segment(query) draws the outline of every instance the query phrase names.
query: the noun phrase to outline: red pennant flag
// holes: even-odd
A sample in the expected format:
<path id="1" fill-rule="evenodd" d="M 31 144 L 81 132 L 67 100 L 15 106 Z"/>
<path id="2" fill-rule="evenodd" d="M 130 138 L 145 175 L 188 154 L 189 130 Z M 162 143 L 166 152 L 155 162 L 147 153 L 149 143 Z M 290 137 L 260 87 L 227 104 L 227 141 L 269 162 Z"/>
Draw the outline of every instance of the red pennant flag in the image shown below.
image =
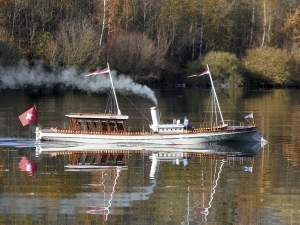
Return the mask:
<path id="1" fill-rule="evenodd" d="M 108 73 L 109 72 L 109 68 L 104 68 L 106 69 L 98 70 L 96 71 L 86 75 L 87 76 L 95 75 L 100 74 Z"/>
<path id="2" fill-rule="evenodd" d="M 188 78 L 198 76 L 202 76 L 206 74 L 209 74 L 209 70 L 207 69 L 201 73 L 197 75 L 192 75 L 188 76 Z"/>
<path id="3" fill-rule="evenodd" d="M 33 122 L 37 119 L 37 113 L 35 107 L 33 107 L 31 108 L 19 116 L 19 118 L 23 126 L 25 126 Z"/>
<path id="4" fill-rule="evenodd" d="M 206 74 L 210 74 L 209 73 L 208 69 L 207 69 L 198 75 L 196 76 L 201 76 Z"/>

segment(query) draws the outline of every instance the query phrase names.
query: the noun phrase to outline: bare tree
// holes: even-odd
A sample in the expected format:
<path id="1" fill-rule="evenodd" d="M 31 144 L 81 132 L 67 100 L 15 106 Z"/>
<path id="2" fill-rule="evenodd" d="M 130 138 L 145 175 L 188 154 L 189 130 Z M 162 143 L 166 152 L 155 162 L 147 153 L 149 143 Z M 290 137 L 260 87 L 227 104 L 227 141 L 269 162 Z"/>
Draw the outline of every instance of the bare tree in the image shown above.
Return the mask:
<path id="1" fill-rule="evenodd" d="M 95 28 L 91 24 L 88 19 L 84 19 L 81 21 L 64 21 L 59 25 L 59 29 L 53 36 L 53 40 L 46 43 L 46 47 L 45 56 L 51 64 L 59 63 L 65 67 L 70 66 L 75 66 L 79 69 L 87 69 L 91 67 L 95 67 L 97 64 L 98 40 L 98 35 L 95 31 Z M 56 60 L 53 59 L 56 58 Z"/>
<path id="2" fill-rule="evenodd" d="M 122 32 L 117 34 L 112 35 L 109 41 L 105 45 L 102 57 L 104 58 L 103 61 L 107 59 L 114 68 L 121 72 L 126 73 L 131 73 L 144 76 L 153 73 L 157 74 L 161 72 L 166 68 L 166 59 L 165 61 L 166 52 L 164 52 L 159 48 L 155 46 L 154 42 L 145 35 L 141 33 L 135 32 Z"/>
<path id="3" fill-rule="evenodd" d="M 47 42 L 44 47 L 44 51 L 43 58 L 45 59 L 46 63 L 53 67 L 54 66 L 58 63 L 59 47 L 57 41 L 56 42 L 54 38 L 50 38 L 52 39 L 48 39 Z"/>

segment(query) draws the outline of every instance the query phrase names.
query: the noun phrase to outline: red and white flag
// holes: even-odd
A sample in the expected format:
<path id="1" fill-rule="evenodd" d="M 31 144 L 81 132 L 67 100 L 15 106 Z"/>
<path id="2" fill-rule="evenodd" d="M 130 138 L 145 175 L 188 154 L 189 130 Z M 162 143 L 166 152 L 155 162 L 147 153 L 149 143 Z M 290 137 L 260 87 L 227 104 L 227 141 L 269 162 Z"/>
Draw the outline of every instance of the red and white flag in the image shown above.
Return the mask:
<path id="1" fill-rule="evenodd" d="M 198 75 L 194 75 L 188 76 L 189 78 L 192 77 L 198 76 L 202 76 L 206 74 L 209 74 L 209 70 L 207 68 L 206 70 L 199 74 Z"/>
<path id="2" fill-rule="evenodd" d="M 86 76 L 96 75 L 101 74 L 108 73 L 110 71 L 108 67 L 107 68 L 100 70 L 95 71 L 89 74 L 85 75 Z"/>
<path id="3" fill-rule="evenodd" d="M 37 121 L 37 112 L 35 107 L 33 107 L 31 108 L 19 116 L 19 118 L 23 126 L 25 126 L 35 121 L 36 119 Z"/>

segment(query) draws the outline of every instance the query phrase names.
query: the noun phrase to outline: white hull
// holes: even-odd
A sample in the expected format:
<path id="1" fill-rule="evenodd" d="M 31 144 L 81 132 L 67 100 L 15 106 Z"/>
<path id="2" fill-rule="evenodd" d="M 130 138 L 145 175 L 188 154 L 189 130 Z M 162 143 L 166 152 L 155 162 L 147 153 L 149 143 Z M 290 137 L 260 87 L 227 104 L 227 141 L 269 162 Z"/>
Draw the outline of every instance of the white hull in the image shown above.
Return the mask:
<path id="1" fill-rule="evenodd" d="M 54 141 L 69 142 L 87 144 L 98 144 L 99 148 L 112 149 L 127 149 L 144 150 L 158 148 L 158 149 L 173 148 L 187 149 L 196 148 L 198 144 L 209 142 L 262 142 L 266 141 L 260 136 L 255 127 L 251 130 L 235 131 L 224 131 L 201 133 L 168 134 L 163 135 L 157 134 L 122 135 L 118 134 L 107 134 L 103 135 L 99 134 L 70 133 L 59 133 L 48 131 L 37 131 L 38 140 L 45 141 Z"/>

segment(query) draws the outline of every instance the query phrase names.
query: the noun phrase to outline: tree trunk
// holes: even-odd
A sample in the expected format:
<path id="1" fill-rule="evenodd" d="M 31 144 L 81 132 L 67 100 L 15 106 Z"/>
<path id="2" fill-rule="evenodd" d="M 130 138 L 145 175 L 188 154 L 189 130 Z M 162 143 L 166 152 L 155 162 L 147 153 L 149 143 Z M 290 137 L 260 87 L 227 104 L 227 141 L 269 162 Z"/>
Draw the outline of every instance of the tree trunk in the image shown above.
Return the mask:
<path id="1" fill-rule="evenodd" d="M 263 17 L 263 32 L 261 46 L 262 48 L 264 45 L 266 33 L 266 7 L 265 0 L 263 2 L 263 10 L 264 8 L 263 12 L 264 10 Z"/>
<path id="2" fill-rule="evenodd" d="M 250 36 L 249 43 L 251 46 L 253 38 L 253 34 L 255 19 L 255 0 L 253 0 L 252 11 L 251 25 Z"/>
<path id="3" fill-rule="evenodd" d="M 103 5 L 104 3 L 103 8 L 103 15 L 102 26 L 100 38 L 99 43 L 99 52 L 100 52 L 102 45 L 103 38 L 104 34 L 105 25 L 106 11 L 106 6 L 107 0 L 103 0 Z"/>
<path id="4" fill-rule="evenodd" d="M 193 30 L 193 25 L 191 25 L 191 29 L 190 27 L 191 31 L 192 35 L 193 33 L 192 42 L 192 53 L 191 57 L 193 57 L 190 59 L 194 60 L 195 54 L 195 38 Z"/>
<path id="5" fill-rule="evenodd" d="M 268 27 L 267 36 L 267 41 L 270 41 L 270 37 L 271 27 L 271 18 L 270 17 L 272 16 L 269 16 L 269 21 L 268 25 L 269 23 Z"/>
<path id="6" fill-rule="evenodd" d="M 201 25 L 200 39 L 199 58 L 201 58 L 202 54 L 203 37 L 204 29 L 204 17 L 205 19 L 204 11 L 205 11 L 203 6 L 202 18 Z"/>

